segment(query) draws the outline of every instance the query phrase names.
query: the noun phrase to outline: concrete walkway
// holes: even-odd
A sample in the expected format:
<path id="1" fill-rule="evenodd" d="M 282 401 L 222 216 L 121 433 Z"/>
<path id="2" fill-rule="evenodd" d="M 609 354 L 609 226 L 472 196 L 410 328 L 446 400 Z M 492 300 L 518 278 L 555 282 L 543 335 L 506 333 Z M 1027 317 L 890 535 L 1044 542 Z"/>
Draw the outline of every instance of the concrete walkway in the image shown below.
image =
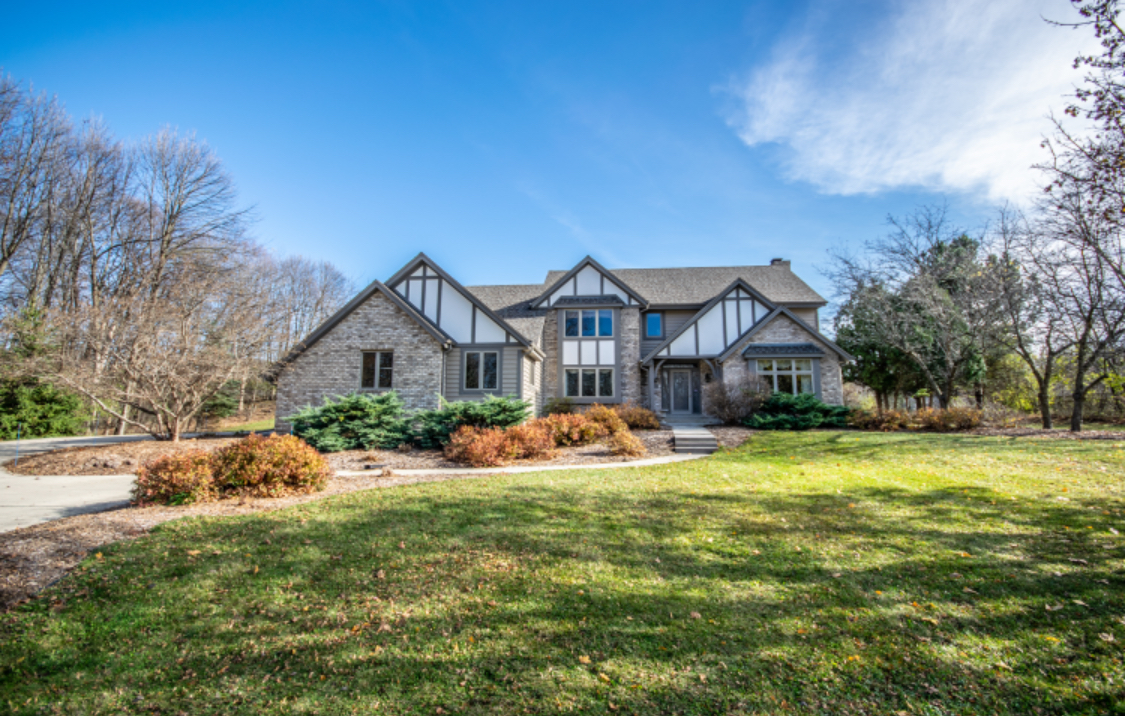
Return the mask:
<path id="1" fill-rule="evenodd" d="M 0 533 L 65 517 L 117 508 L 127 504 L 135 478 L 134 474 L 86 476 L 37 476 L 13 474 L 0 467 Z M 676 455 L 624 462 L 581 465 L 504 467 L 500 468 L 466 469 L 394 469 L 396 475 L 485 474 L 509 474 L 578 469 L 605 469 L 648 466 L 692 460 L 704 455 Z M 148 436 L 117 436 L 39 439 L 19 441 L 19 457 L 70 447 L 87 447 L 152 439 Z M 0 442 L 0 466 L 16 457 L 16 442 Z M 339 476 L 371 475 L 373 471 L 340 471 Z"/>
<path id="2" fill-rule="evenodd" d="M 13 474 L 0 467 L 0 532 L 74 515 L 111 509 L 127 504 L 135 475 L 130 474 L 89 476 L 38 476 Z M 19 441 L 19 457 L 70 447 L 85 447 L 152 439 L 148 436 L 117 436 L 49 438 Z M 15 441 L 0 442 L 0 466 L 16 457 L 17 445 Z"/>

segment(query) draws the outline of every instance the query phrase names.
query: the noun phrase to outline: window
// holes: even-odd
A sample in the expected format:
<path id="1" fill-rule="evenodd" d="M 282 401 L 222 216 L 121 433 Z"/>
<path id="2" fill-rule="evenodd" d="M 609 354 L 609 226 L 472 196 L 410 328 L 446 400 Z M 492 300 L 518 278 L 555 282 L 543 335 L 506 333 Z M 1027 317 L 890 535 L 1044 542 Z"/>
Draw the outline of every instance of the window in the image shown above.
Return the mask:
<path id="1" fill-rule="evenodd" d="M 595 369 L 573 369 L 569 368 L 565 370 L 564 383 L 564 390 L 567 397 L 595 398 L 600 397 L 613 397 L 615 381 L 614 369 L 601 368 Z"/>
<path id="2" fill-rule="evenodd" d="M 759 376 L 772 383 L 773 391 L 794 394 L 815 393 L 812 359 L 759 359 L 757 363 L 757 371 Z"/>
<path id="3" fill-rule="evenodd" d="M 646 316 L 646 338 L 659 338 L 663 337 L 662 317 L 662 313 L 648 313 Z"/>
<path id="4" fill-rule="evenodd" d="M 495 351 L 480 352 L 475 351 L 465 353 L 465 372 L 464 389 L 469 390 L 497 390 L 499 383 L 499 353 Z"/>
<path id="5" fill-rule="evenodd" d="M 598 310 L 564 311 L 564 337 L 613 337 L 613 311 L 609 309 Z"/>
<path id="6" fill-rule="evenodd" d="M 564 334 L 568 337 L 577 337 L 579 334 L 579 311 L 565 311 L 565 329 Z"/>
<path id="7" fill-rule="evenodd" d="M 392 385 L 393 363 L 393 352 L 387 351 L 378 352 L 363 352 L 362 357 L 361 388 L 374 389 L 390 389 Z"/>

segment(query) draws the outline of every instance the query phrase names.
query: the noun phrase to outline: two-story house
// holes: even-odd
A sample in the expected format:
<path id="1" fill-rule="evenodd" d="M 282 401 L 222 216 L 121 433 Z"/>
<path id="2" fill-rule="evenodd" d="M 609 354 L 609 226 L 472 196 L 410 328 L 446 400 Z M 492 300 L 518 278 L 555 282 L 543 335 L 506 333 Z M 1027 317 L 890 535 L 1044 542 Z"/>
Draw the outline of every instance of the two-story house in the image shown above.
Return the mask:
<path id="1" fill-rule="evenodd" d="M 776 258 L 768 265 L 697 268 L 607 269 L 588 256 L 568 271 L 550 271 L 542 284 L 465 287 L 423 253 L 384 282 L 374 281 L 281 362 L 277 394 L 278 427 L 285 429 L 284 417 L 307 405 L 320 405 L 324 398 L 359 391 L 397 391 L 410 409 L 437 408 L 440 395 L 449 401 L 480 399 L 487 395 L 514 395 L 529 401 L 539 410 L 552 397 L 567 397 L 577 404 L 634 402 L 657 411 L 666 422 L 707 417 L 703 385 L 714 380 L 735 382 L 749 374 L 763 377 L 778 391 L 815 394 L 832 405 L 842 403 L 841 362 L 851 358 L 818 330 L 818 311 L 827 302 L 791 271 L 789 262 Z"/>

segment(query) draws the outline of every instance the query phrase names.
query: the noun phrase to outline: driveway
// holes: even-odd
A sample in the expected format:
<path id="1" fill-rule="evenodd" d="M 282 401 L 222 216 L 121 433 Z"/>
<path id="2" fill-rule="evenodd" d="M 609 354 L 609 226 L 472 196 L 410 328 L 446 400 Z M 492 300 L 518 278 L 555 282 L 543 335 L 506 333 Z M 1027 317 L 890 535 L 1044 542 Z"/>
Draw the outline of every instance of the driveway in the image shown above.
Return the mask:
<path id="1" fill-rule="evenodd" d="M 7 531 L 73 515 L 102 511 L 127 504 L 135 475 L 64 476 L 26 475 L 13 474 L 0 467 L 0 532 Z M 147 436 L 125 436 L 52 438 L 19 441 L 19 456 L 24 456 L 69 447 L 93 446 L 122 442 L 152 439 Z M 16 456 L 16 442 L 0 442 L 0 466 Z"/>

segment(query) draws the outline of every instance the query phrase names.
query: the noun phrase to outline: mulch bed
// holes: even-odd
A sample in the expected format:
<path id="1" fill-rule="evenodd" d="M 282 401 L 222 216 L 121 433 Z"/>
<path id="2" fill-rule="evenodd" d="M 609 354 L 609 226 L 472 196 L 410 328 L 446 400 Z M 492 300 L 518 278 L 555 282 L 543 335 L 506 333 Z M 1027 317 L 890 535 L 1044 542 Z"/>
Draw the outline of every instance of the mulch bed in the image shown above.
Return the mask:
<path id="1" fill-rule="evenodd" d="M 22 457 L 17 469 L 9 462 L 3 467 L 13 473 L 27 475 L 108 475 L 133 473 L 144 463 L 162 456 L 197 449 L 210 452 L 233 442 L 238 438 L 187 439 L 177 443 L 158 441 L 141 441 L 94 447 L 71 448 Z M 363 470 L 365 464 L 381 464 L 396 469 L 465 468 L 465 465 L 446 460 L 440 450 L 413 450 L 406 452 L 391 450 L 355 450 L 325 455 L 332 469 L 343 471 Z M 585 446 L 559 449 L 557 456 L 550 460 L 519 464 L 552 466 L 557 465 L 582 465 L 642 459 L 613 456 L 603 444 Z M 659 457 L 673 453 L 672 434 L 670 430 L 634 431 L 634 433 L 645 445 L 648 453 L 643 457 Z"/>
<path id="2" fill-rule="evenodd" d="M 754 432 L 752 429 L 742 426 L 711 426 L 706 428 L 715 435 L 720 447 L 729 448 L 734 448 L 738 447 L 751 437 Z"/>
<path id="3" fill-rule="evenodd" d="M 1071 432 L 1065 428 L 1058 428 L 1046 430 L 1040 427 L 1018 427 L 1014 428 L 980 427 L 967 432 L 966 434 L 986 436 L 1021 437 L 1028 437 L 1044 439 L 1097 440 L 1125 440 L 1125 430 L 1086 430 L 1076 433 Z"/>

